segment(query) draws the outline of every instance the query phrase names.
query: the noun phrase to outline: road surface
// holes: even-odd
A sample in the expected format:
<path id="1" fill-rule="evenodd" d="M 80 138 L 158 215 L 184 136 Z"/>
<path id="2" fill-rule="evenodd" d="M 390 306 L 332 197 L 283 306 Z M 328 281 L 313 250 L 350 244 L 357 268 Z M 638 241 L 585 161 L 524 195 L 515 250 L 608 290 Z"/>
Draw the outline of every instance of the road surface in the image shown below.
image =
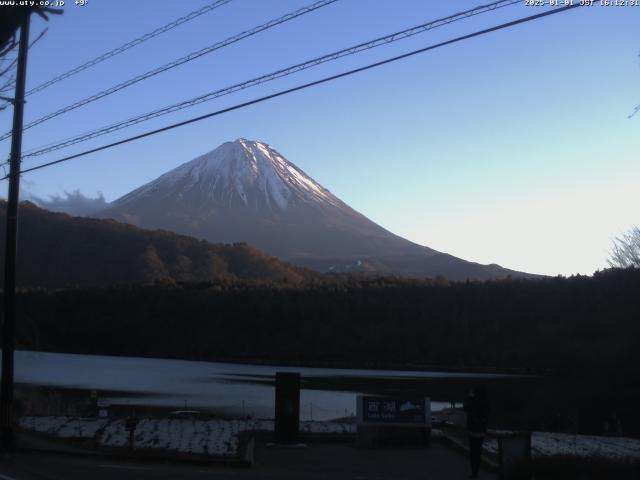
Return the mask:
<path id="1" fill-rule="evenodd" d="M 255 463 L 251 468 L 172 463 L 120 461 L 96 457 L 83 457 L 57 454 L 17 453 L 0 457 L 0 480 L 85 480 L 182 479 L 186 480 L 217 479 L 262 480 L 299 479 L 318 480 L 322 479 L 353 480 L 405 480 L 424 479 L 451 480 L 466 479 L 469 473 L 468 461 L 465 455 L 443 444 L 434 442 L 429 448 L 400 448 L 360 449 L 347 444 L 311 444 L 305 448 L 268 447 L 264 444 L 256 444 Z M 494 480 L 498 476 L 483 469 L 480 478 L 484 480 Z"/>

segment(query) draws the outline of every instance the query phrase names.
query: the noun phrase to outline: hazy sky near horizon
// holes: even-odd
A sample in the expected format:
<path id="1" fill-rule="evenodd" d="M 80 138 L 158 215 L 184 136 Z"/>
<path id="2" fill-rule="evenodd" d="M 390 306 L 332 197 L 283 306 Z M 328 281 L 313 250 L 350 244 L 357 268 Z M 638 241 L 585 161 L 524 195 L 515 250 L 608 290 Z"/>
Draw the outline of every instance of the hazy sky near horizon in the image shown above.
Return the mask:
<path id="1" fill-rule="evenodd" d="M 605 267 L 612 238 L 640 222 L 640 161 L 640 115 L 626 118 L 640 102 L 640 7 L 583 7 L 442 48 L 372 70 L 23 176 L 22 189 L 41 198 L 78 189 L 89 197 L 102 192 L 109 202 L 184 162 L 238 137 L 265 141 L 348 204 L 391 231 L 413 241 L 471 261 L 498 264 L 517 270 L 554 275 L 588 274 Z M 26 131 L 23 146 L 27 150 L 402 29 L 470 8 L 488 1 L 400 0 L 343 0 L 218 51 Z M 301 0 L 237 0 L 28 98 L 24 117 L 27 122 L 191 52 L 313 2 Z M 48 34 L 30 51 L 27 89 L 210 2 L 206 0 L 170 1 L 91 0 L 82 8 L 67 0 L 64 16 L 32 20 L 32 38 L 48 25 Z M 194 107 L 67 149 L 24 161 L 28 167 L 198 115 L 543 10 L 550 7 L 527 7 L 522 4 L 500 9 Z M 11 129 L 11 108 L 0 113 L 1 132 Z M 10 145 L 5 140 L 0 146 L 5 157 Z"/>

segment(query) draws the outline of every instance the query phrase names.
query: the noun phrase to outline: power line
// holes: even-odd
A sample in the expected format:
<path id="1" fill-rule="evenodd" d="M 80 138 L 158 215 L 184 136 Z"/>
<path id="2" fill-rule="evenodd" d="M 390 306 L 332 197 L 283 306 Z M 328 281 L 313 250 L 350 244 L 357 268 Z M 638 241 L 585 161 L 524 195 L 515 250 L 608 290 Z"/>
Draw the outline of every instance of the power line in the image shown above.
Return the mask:
<path id="1" fill-rule="evenodd" d="M 23 170 L 19 173 L 26 173 L 61 163 L 93 153 L 104 150 L 193 123 L 259 103 L 318 85 L 394 62 L 441 47 L 489 33 L 573 9 L 581 6 L 580 3 L 550 10 L 534 15 L 522 18 L 432 45 L 354 69 L 281 91 L 249 101 L 173 124 L 92 149 Z M 1 180 L 9 178 L 5 176 Z"/>
<path id="2" fill-rule="evenodd" d="M 214 2 L 175 20 L 167 24 L 141 36 L 107 52 L 72 69 L 49 80 L 27 91 L 26 96 L 36 93 L 45 89 L 52 85 L 83 71 L 153 38 L 209 12 L 232 1 L 233 0 L 218 0 Z"/>
<path id="3" fill-rule="evenodd" d="M 187 55 L 116 85 L 37 119 L 26 124 L 22 130 L 26 130 L 46 121 L 110 95 L 130 86 L 186 63 L 194 60 L 202 56 L 274 27 L 316 10 L 334 3 L 339 0 L 321 0 L 312 4 L 253 28 L 219 42 Z M 10 137 L 11 133 L 10 131 L 0 136 L 0 141 Z"/>
<path id="4" fill-rule="evenodd" d="M 205 102 L 296 73 L 330 61 L 388 44 L 467 18 L 521 2 L 521 0 L 501 0 L 419 25 L 362 43 L 267 74 L 184 101 L 134 117 L 85 133 L 33 149 L 25 154 L 22 158 L 37 156 L 74 145 L 139 123 L 184 109 Z"/>

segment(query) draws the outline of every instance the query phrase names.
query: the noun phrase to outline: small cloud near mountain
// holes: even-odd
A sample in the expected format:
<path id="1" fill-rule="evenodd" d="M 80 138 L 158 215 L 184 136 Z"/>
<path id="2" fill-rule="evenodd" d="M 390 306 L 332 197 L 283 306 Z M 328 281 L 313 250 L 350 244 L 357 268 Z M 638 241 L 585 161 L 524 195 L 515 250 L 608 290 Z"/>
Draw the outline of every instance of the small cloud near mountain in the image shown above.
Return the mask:
<path id="1" fill-rule="evenodd" d="M 105 199 L 102 192 L 98 192 L 96 197 L 85 196 L 78 188 L 70 192 L 64 191 L 62 195 L 49 195 L 47 199 L 27 192 L 21 196 L 21 199 L 30 201 L 43 208 L 50 211 L 66 213 L 73 216 L 90 216 L 109 207 L 109 203 Z"/>

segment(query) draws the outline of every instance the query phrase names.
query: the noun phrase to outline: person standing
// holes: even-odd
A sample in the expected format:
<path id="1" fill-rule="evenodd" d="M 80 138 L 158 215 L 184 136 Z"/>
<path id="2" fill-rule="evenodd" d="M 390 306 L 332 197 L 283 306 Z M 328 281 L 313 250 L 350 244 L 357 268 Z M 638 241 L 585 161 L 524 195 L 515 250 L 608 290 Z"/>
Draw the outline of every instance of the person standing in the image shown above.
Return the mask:
<path id="1" fill-rule="evenodd" d="M 469 441 L 469 446 L 471 469 L 471 473 L 470 478 L 478 478 L 478 472 L 480 463 L 482 448 L 482 444 L 487 430 L 489 411 L 490 406 L 486 396 L 484 385 L 478 385 L 470 391 L 465 401 L 464 406 L 467 418 L 466 423 Z"/>

